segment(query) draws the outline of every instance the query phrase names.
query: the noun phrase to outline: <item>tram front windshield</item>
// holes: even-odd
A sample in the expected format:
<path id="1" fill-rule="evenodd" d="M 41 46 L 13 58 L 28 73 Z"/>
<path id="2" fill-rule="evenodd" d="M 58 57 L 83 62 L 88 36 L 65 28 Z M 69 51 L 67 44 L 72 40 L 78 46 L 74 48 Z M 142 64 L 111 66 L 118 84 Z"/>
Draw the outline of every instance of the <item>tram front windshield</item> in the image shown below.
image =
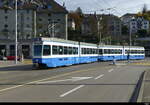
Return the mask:
<path id="1" fill-rule="evenodd" d="M 34 45 L 34 56 L 42 56 L 42 45 Z"/>

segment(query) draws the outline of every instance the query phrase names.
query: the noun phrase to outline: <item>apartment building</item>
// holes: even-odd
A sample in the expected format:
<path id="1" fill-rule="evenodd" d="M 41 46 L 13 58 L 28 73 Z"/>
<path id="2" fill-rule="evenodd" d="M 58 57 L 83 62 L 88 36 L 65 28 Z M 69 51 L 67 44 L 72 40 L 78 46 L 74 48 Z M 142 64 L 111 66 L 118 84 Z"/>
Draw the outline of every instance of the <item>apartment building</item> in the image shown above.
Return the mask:
<path id="1" fill-rule="evenodd" d="M 18 30 L 18 54 L 22 53 L 27 58 L 31 58 L 32 56 L 32 50 L 33 38 L 40 37 L 55 37 L 65 39 L 67 39 L 68 35 L 67 36 L 68 15 L 68 11 L 62 6 L 57 3 L 53 0 L 23 0 L 25 1 L 18 0 L 18 16 L 17 14 L 18 19 L 17 24 Z M 0 55 L 2 55 L 2 50 L 6 50 L 4 56 L 15 55 L 15 11 L 14 6 L 15 0 L 0 0 L 0 26 Z"/>

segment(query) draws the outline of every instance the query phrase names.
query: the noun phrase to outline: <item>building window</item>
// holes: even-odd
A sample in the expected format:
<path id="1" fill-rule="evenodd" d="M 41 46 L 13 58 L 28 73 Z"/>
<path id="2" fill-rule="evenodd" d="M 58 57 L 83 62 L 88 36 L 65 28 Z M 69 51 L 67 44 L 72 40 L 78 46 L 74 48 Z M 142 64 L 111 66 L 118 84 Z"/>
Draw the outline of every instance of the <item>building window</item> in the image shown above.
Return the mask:
<path id="1" fill-rule="evenodd" d="M 62 19 L 57 19 L 57 21 L 60 21 Z"/>
<path id="2" fill-rule="evenodd" d="M 8 10 L 6 9 L 3 11 L 6 13 L 8 13 Z"/>
<path id="3" fill-rule="evenodd" d="M 30 25 L 28 24 L 25 26 L 28 28 L 30 28 Z"/>
<path id="4" fill-rule="evenodd" d="M 6 24 L 3 26 L 6 28 L 9 26 Z"/>
<path id="5" fill-rule="evenodd" d="M 41 17 L 40 19 L 39 17 L 39 21 L 42 21 Z"/>
<path id="6" fill-rule="evenodd" d="M 6 21 L 8 18 L 8 16 L 5 16 Z"/>
<path id="7" fill-rule="evenodd" d="M 27 14 L 29 14 L 29 10 L 27 10 Z"/>
<path id="8" fill-rule="evenodd" d="M 28 20 L 31 18 L 27 17 L 27 21 Z"/>
<path id="9" fill-rule="evenodd" d="M 52 19 L 48 19 L 49 23 L 51 20 Z"/>

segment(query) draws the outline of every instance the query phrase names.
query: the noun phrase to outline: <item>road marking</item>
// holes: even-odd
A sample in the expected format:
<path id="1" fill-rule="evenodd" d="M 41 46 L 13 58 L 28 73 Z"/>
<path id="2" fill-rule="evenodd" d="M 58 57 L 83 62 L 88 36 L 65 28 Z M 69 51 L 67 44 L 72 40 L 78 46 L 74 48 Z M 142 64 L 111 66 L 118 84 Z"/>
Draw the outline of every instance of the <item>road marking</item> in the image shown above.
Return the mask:
<path id="1" fill-rule="evenodd" d="M 18 86 L 8 87 L 10 88 L 1 89 L 0 92 L 6 91 L 7 90 L 14 89 L 25 85 L 16 85 Z"/>
<path id="2" fill-rule="evenodd" d="M 84 70 L 69 72 L 69 73 L 62 74 L 48 78 L 43 79 L 35 81 L 34 81 L 20 85 L 15 86 L 7 88 L 1 89 L 0 92 L 2 92 L 13 89 L 25 86 L 26 85 L 27 85 L 39 82 L 53 79 L 61 77 L 66 76 L 73 74 L 74 74 L 82 72 L 91 71 L 99 68 L 92 69 L 94 68 L 90 69 Z"/>
<path id="3" fill-rule="evenodd" d="M 94 77 L 73 77 L 70 79 L 59 80 L 51 81 L 39 82 L 37 84 L 52 83 L 63 82 L 68 81 L 77 82 L 75 81 L 85 80 L 93 78 Z"/>
<path id="4" fill-rule="evenodd" d="M 111 72 L 115 69 L 111 69 L 107 72 Z"/>
<path id="5" fill-rule="evenodd" d="M 104 74 L 103 74 L 101 75 L 100 75 L 94 79 L 96 80 L 104 76 Z"/>
<path id="6" fill-rule="evenodd" d="M 73 92 L 74 92 L 79 89 L 85 86 L 86 85 L 81 85 L 77 87 L 59 96 L 62 97 L 63 97 Z"/>

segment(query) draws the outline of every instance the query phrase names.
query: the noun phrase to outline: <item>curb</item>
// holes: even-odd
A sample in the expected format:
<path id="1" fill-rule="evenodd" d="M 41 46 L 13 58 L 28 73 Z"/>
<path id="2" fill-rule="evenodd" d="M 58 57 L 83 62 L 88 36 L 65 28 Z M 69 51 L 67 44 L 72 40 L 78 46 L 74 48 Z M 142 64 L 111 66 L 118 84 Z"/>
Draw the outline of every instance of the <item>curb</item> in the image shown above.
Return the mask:
<path id="1" fill-rule="evenodd" d="M 138 97 L 137 102 L 142 102 L 143 95 L 144 89 L 144 84 L 145 78 L 147 74 L 147 71 L 145 71 L 142 82 L 141 86 Z"/>
<path id="2" fill-rule="evenodd" d="M 143 84 L 144 80 L 143 82 L 145 76 L 145 72 L 147 72 L 146 71 L 142 72 L 142 74 L 141 74 L 137 83 L 135 87 L 132 95 L 130 99 L 129 98 L 129 102 L 141 102 L 144 88 L 143 86 L 144 82 Z"/>

